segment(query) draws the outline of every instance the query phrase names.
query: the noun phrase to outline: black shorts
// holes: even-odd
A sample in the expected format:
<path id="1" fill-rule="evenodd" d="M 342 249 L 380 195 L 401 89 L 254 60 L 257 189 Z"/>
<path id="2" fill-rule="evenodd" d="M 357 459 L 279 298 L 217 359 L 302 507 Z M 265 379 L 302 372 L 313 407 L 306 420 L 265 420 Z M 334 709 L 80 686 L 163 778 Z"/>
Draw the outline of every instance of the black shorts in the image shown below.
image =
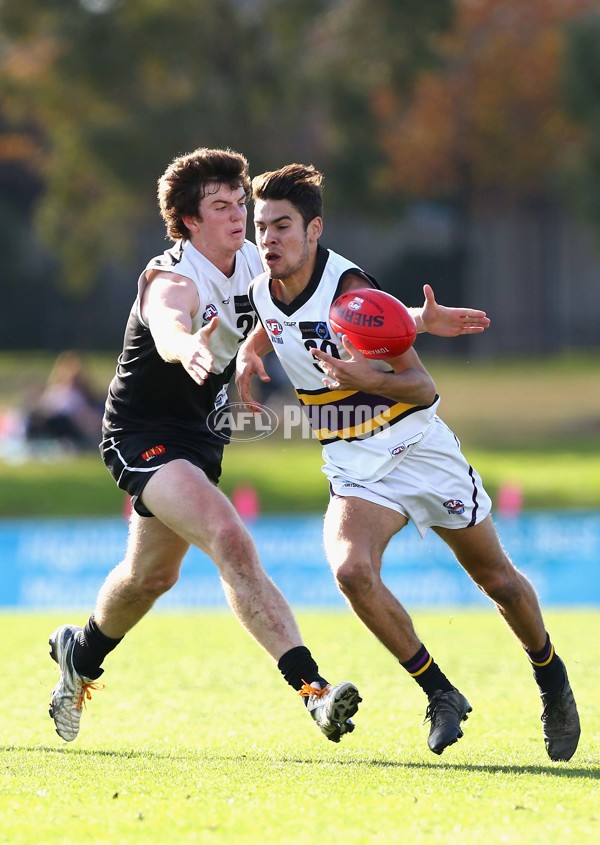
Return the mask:
<path id="1" fill-rule="evenodd" d="M 196 441 L 192 443 L 177 438 L 143 433 L 136 433 L 119 437 L 109 436 L 100 443 L 100 453 L 105 464 L 119 487 L 124 490 L 131 496 L 133 509 L 141 516 L 152 517 L 153 515 L 143 504 L 140 499 L 146 484 L 155 472 L 161 467 L 176 459 L 184 459 L 203 470 L 209 479 L 217 484 L 220 477 L 223 451 L 223 445 Z"/>

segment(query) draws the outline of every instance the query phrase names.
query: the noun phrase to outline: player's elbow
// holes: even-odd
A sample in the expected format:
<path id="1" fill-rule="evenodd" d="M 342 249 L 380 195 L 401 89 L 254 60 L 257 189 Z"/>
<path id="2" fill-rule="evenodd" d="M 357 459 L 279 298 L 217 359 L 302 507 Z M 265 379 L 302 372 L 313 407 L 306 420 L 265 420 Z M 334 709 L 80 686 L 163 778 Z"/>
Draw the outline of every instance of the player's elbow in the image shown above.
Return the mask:
<path id="1" fill-rule="evenodd" d="M 437 395 L 436 386 L 432 378 L 427 373 L 421 373 L 418 382 L 415 386 L 415 400 L 417 404 L 425 406 L 431 405 L 434 401 Z"/>
<path id="2" fill-rule="evenodd" d="M 180 363 L 180 359 L 177 351 L 169 345 L 159 340 L 155 339 L 156 350 L 159 356 L 167 363 Z"/>

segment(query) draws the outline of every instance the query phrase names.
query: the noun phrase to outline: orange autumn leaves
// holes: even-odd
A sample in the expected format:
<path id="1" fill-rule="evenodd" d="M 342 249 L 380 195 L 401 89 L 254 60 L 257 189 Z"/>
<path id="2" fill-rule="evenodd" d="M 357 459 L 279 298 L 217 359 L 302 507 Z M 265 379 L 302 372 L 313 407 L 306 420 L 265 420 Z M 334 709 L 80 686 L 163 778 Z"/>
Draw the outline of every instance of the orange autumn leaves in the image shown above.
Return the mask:
<path id="1" fill-rule="evenodd" d="M 594 0 L 467 0 L 457 0 L 455 28 L 439 38 L 440 67 L 421 76 L 407 99 L 391 89 L 381 88 L 373 93 L 372 107 L 380 129 L 381 143 L 389 165 L 381 180 L 391 190 L 415 196 L 436 196 L 456 192 L 513 194 L 523 196 L 542 194 L 563 158 L 582 132 L 566 115 L 562 103 L 561 78 L 565 33 L 563 24 L 595 8 Z"/>

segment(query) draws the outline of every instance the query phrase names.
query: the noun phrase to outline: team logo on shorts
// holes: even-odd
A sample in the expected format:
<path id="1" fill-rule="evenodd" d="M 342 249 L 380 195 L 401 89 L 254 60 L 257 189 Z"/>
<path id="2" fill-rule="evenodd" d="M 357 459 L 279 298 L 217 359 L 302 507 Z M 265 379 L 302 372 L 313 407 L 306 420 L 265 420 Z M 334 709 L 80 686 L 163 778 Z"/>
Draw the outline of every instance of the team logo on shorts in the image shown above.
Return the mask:
<path id="1" fill-rule="evenodd" d="M 144 461 L 148 461 L 159 455 L 165 454 L 166 448 L 164 445 L 156 445 L 140 454 Z"/>
<path id="2" fill-rule="evenodd" d="M 465 513 L 465 507 L 464 503 L 460 500 L 456 499 L 450 499 L 443 503 L 443 505 L 447 510 L 450 515 L 455 514 L 459 515 Z"/>
<path id="3" fill-rule="evenodd" d="M 218 315 L 218 310 L 216 306 L 211 303 L 206 308 L 202 316 L 204 321 L 208 322 L 214 317 Z"/>

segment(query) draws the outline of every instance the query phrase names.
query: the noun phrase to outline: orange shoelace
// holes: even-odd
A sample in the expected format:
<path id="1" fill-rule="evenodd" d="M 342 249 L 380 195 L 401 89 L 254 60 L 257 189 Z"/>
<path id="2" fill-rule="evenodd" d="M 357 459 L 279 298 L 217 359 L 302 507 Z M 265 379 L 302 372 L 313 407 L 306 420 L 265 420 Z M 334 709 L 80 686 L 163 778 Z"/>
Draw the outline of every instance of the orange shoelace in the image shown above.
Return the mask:
<path id="1" fill-rule="evenodd" d="M 85 705 L 85 700 L 91 700 L 92 696 L 92 691 L 98 691 L 104 689 L 106 685 L 95 682 L 82 682 L 81 691 L 77 699 L 76 708 L 80 711 Z"/>
<path id="2" fill-rule="evenodd" d="M 320 698 L 328 692 L 331 686 L 327 685 L 325 687 L 321 688 L 314 687 L 303 680 L 303 684 L 302 688 L 298 691 L 298 695 L 302 697 L 309 697 L 314 695 L 318 698 Z"/>

